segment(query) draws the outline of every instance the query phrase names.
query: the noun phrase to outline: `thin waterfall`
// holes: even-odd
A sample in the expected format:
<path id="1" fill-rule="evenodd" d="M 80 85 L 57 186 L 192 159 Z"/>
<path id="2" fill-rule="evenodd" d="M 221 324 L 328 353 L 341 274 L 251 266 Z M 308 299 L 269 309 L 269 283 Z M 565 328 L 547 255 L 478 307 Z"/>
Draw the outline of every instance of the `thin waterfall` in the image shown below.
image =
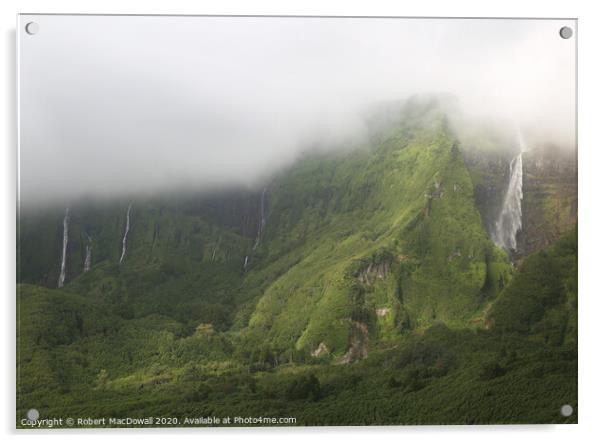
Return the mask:
<path id="1" fill-rule="evenodd" d="M 215 261 L 217 249 L 220 247 L 221 240 L 221 236 L 222 235 L 218 236 L 217 242 L 214 246 L 212 254 L 211 261 L 213 263 Z"/>
<path id="2" fill-rule="evenodd" d="M 92 238 L 88 235 L 87 234 L 88 242 L 86 246 L 86 253 L 84 263 L 84 272 L 88 272 L 90 270 L 91 266 L 92 243 Z"/>
<path id="3" fill-rule="evenodd" d="M 523 154 L 525 151 L 525 144 L 520 130 L 518 133 L 518 141 L 520 152 L 510 161 L 510 179 L 502 208 L 499 216 L 496 222 L 492 238 L 496 244 L 508 251 L 515 251 L 517 246 L 516 236 L 522 227 L 522 209 L 523 187 Z"/>
<path id="4" fill-rule="evenodd" d="M 66 274 L 66 257 L 68 241 L 69 217 L 69 209 L 67 206 L 63 220 L 63 230 L 62 253 L 60 271 L 58 282 L 58 288 L 62 288 L 64 285 Z"/>
<path id="5" fill-rule="evenodd" d="M 244 265 L 243 264 L 243 268 L 245 271 L 248 263 L 248 256 L 249 255 L 245 256 Z"/>
<path id="6" fill-rule="evenodd" d="M 265 227 L 265 196 L 267 188 L 268 187 L 264 187 L 261 195 L 260 206 L 260 222 L 258 226 L 258 230 L 255 243 L 254 242 L 253 251 L 259 246 L 262 234 Z"/>
<path id="7" fill-rule="evenodd" d="M 126 225 L 124 235 L 122 241 L 122 253 L 119 261 L 120 265 L 122 263 L 124 259 L 126 254 L 127 240 L 127 236 L 129 232 L 130 228 L 130 222 L 131 202 L 128 206 L 126 217 Z"/>

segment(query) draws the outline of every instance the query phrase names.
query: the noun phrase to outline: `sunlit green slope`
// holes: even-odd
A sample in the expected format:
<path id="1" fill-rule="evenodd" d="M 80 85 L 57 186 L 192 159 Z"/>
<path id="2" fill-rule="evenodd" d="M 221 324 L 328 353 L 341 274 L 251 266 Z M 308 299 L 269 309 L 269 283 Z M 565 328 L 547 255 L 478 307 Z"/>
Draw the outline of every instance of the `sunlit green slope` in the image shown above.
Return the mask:
<path id="1" fill-rule="evenodd" d="M 264 237 L 245 281 L 245 286 L 268 279 L 256 305 L 245 312 L 249 319 L 244 334 L 253 343 L 269 343 L 277 354 L 292 348 L 320 354 L 332 353 L 349 357 L 364 355 L 372 342 L 396 340 L 404 331 L 427 327 L 437 320 L 456 325 L 466 325 L 491 297 L 495 296 L 510 278 L 511 267 L 504 254 L 489 241 L 474 203 L 472 182 L 457 143 L 441 116 L 426 114 L 428 124 L 407 128 L 396 126 L 385 140 L 369 148 L 344 154 L 313 154 L 275 179 L 269 188 L 269 210 Z"/>

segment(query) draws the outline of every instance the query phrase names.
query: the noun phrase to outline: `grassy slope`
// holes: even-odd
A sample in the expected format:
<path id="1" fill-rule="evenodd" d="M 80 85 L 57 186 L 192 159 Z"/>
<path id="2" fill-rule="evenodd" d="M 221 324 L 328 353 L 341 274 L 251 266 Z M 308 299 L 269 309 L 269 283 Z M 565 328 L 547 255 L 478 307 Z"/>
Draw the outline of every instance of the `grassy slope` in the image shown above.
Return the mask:
<path id="1" fill-rule="evenodd" d="M 314 349 L 322 342 L 334 353 L 346 352 L 353 335 L 353 320 L 362 317 L 373 333 L 380 329 L 381 337 L 398 338 L 410 319 L 412 327 L 426 327 L 438 320 L 462 325 L 477 313 L 487 298 L 495 295 L 509 278 L 510 266 L 503 254 L 488 240 L 473 202 L 471 179 L 453 137 L 440 124 L 411 133 L 401 127 L 371 151 L 356 151 L 346 155 L 315 155 L 303 161 L 270 185 L 270 203 L 264 240 L 259 255 L 268 265 L 257 271 L 260 275 L 273 275 L 252 313 L 246 333 L 251 343 L 266 342 L 278 353 L 293 346 L 297 349 Z M 367 285 L 358 284 L 357 273 L 371 264 L 378 264 L 378 255 L 387 257 L 388 273 Z M 375 309 L 387 309 L 389 319 L 375 319 Z M 250 272 L 246 279 L 253 286 L 258 278 Z"/>
<path id="2" fill-rule="evenodd" d="M 34 402 L 46 415 L 138 416 L 157 415 L 180 417 L 211 416 L 293 416 L 301 424 L 395 424 L 576 423 L 577 414 L 565 419 L 559 413 L 560 406 L 567 403 L 577 408 L 576 289 L 576 232 L 571 232 L 551 249 L 535 254 L 524 262 L 514 278 L 493 304 L 488 317 L 488 329 L 448 328 L 440 322 L 421 333 L 408 335 L 393 348 L 374 351 L 367 359 L 349 365 L 337 366 L 320 364 L 316 361 L 304 364 L 285 364 L 273 369 L 254 372 L 214 353 L 226 345 L 210 332 L 200 331 L 186 339 L 165 332 L 170 328 L 154 320 L 158 335 L 141 349 L 142 356 L 153 371 L 145 376 L 97 377 L 85 385 L 63 386 L 61 390 L 54 388 L 55 379 L 66 373 L 64 366 L 56 374 L 41 362 L 45 353 L 37 346 L 39 371 L 19 372 L 27 378 L 43 374 L 49 377 L 42 382 L 49 388 L 42 392 L 23 389 L 19 396 L 18 411 L 20 415 Z M 31 304 L 32 298 L 40 296 L 38 287 L 23 286 L 21 295 L 27 315 L 39 315 L 35 327 L 20 331 L 23 336 L 55 330 L 57 337 L 49 337 L 41 345 L 50 355 L 53 348 L 66 366 L 79 347 L 76 335 L 96 334 L 93 329 L 103 329 L 106 324 L 98 314 L 86 316 L 85 303 L 77 297 L 50 290 L 44 295 L 48 305 Z M 104 358 L 102 352 L 87 353 L 90 368 Z M 84 328 L 78 328 L 78 315 L 82 315 Z M 86 326 L 88 318 L 101 323 Z M 24 344 L 22 354 L 33 348 Z M 73 322 L 73 310 L 80 312 Z M 103 334 L 112 335 L 112 331 L 103 330 Z"/>

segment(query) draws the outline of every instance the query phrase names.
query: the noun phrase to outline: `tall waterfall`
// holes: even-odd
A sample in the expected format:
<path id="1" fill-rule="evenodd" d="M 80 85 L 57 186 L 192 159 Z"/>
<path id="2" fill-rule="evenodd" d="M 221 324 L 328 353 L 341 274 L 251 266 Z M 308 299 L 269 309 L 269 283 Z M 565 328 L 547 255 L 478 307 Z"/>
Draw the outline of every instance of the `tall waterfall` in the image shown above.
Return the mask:
<path id="1" fill-rule="evenodd" d="M 265 226 L 265 196 L 267 188 L 268 187 L 264 187 L 261 195 L 260 206 L 260 221 L 257 234 L 255 244 L 254 242 L 253 251 L 259 246 L 262 234 Z"/>
<path id="2" fill-rule="evenodd" d="M 66 257 L 68 241 L 69 217 L 69 209 L 67 206 L 63 220 L 63 230 L 62 253 L 61 260 L 60 273 L 58 281 L 58 286 L 59 288 L 63 287 L 65 279 L 66 273 Z"/>
<path id="3" fill-rule="evenodd" d="M 120 265 L 123 261 L 125 257 L 127 244 L 127 236 L 130 229 L 130 222 L 131 202 L 128 206 L 126 217 L 126 225 L 124 235 L 122 241 L 122 253 L 119 261 Z"/>
<path id="4" fill-rule="evenodd" d="M 90 270 L 91 266 L 92 243 L 92 238 L 88 235 L 88 243 L 86 246 L 86 253 L 84 263 L 84 272 L 88 272 Z"/>
<path id="5" fill-rule="evenodd" d="M 522 209 L 523 187 L 523 154 L 525 151 L 525 144 L 520 130 L 518 136 L 518 143 L 521 151 L 510 161 L 510 179 L 502 208 L 499 216 L 495 224 L 495 229 L 492 237 L 495 243 L 508 251 L 515 251 L 517 246 L 516 239 L 517 232 L 522 228 Z"/>

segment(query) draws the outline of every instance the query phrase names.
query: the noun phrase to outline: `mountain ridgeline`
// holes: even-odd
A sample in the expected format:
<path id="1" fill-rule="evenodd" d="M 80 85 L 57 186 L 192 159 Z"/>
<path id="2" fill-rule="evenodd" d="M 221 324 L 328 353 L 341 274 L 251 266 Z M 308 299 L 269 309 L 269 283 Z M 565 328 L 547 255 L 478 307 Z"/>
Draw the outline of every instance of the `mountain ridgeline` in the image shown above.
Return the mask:
<path id="1" fill-rule="evenodd" d="M 548 387 L 576 368 L 576 303 L 576 182 L 571 181 L 571 166 L 539 160 L 541 153 L 522 152 L 510 162 L 502 154 L 461 145 L 436 99 L 412 99 L 389 111 L 389 120 L 371 132 L 363 148 L 311 151 L 256 189 L 239 189 L 117 200 L 82 200 L 54 210 L 23 213 L 19 221 L 18 262 L 19 341 L 18 410 L 25 411 L 31 402 L 43 400 L 51 413 L 74 412 L 64 399 L 79 398 L 88 390 L 97 403 L 77 406 L 87 413 L 112 414 L 134 410 L 156 413 L 227 412 L 226 394 L 239 409 L 259 415 L 296 415 L 306 424 L 354 424 L 558 421 L 555 402 L 576 404 L 576 388 L 570 378 L 551 395 Z M 512 398 L 542 392 L 535 402 L 544 409 L 531 413 Z M 349 410 L 352 391 L 366 400 L 366 409 Z M 545 280 L 545 262 L 560 269 L 555 281 Z M 330 404 L 332 416 L 319 414 L 319 404 Z M 416 408 L 400 411 L 394 402 L 414 403 Z M 485 402 L 488 407 L 469 409 L 469 402 Z M 526 306 L 527 314 L 516 316 L 516 305 Z M 169 397 L 180 400 L 180 406 L 158 400 Z M 530 371 L 540 371 L 538 382 L 530 381 Z M 436 406 L 446 398 L 451 406 L 444 410 Z M 501 392 L 497 404 L 487 392 Z"/>

